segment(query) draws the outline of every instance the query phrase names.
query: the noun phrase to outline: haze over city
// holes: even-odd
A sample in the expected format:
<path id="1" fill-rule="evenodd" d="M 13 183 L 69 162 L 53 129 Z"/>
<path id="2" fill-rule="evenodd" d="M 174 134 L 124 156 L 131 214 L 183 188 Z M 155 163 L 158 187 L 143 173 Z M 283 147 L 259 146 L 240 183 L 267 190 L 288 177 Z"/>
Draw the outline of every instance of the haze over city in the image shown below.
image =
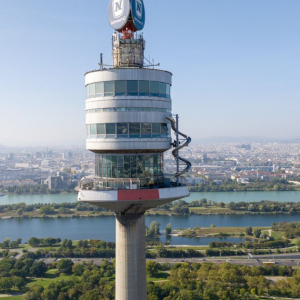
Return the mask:
<path id="1" fill-rule="evenodd" d="M 295 0 L 284 1 L 185 1 L 172 0 L 156 1 L 158 5 L 149 5 L 150 1 L 146 0 L 147 24 L 144 30 L 146 41 L 146 56 L 161 64 L 160 68 L 174 72 L 172 95 L 173 101 L 173 113 L 179 113 L 182 120 L 182 130 L 187 131 L 194 140 L 215 136 L 224 137 L 243 137 L 247 136 L 286 139 L 299 138 L 300 119 L 299 82 L 300 69 L 299 44 L 299 16 L 300 2 Z M 98 68 L 99 54 L 104 52 L 104 62 L 111 63 L 111 48 L 108 42 L 113 31 L 107 21 L 107 1 L 92 0 L 87 2 L 80 1 L 64 2 L 55 0 L 50 2 L 32 0 L 28 1 L 1 1 L 0 10 L 0 80 L 1 84 L 0 93 L 1 112 L 0 125 L 0 143 L 6 146 L 25 146 L 84 145 L 86 136 L 85 127 L 85 101 L 84 72 Z"/>

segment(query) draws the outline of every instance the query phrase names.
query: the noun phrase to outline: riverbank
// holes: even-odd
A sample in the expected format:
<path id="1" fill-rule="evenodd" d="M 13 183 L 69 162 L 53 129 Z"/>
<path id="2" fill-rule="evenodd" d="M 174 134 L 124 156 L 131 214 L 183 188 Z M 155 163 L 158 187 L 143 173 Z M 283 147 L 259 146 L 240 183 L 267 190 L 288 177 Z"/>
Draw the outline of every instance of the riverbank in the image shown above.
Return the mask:
<path id="1" fill-rule="evenodd" d="M 0 241 L 8 237 L 13 241 L 21 237 L 23 241 L 27 241 L 30 237 L 34 236 L 39 238 L 54 237 L 58 236 L 63 239 L 70 239 L 74 240 L 87 239 L 99 239 L 111 242 L 115 242 L 115 224 L 116 226 L 115 216 L 109 215 L 99 217 L 84 217 L 62 218 L 22 218 L 0 219 Z M 192 228 L 198 227 L 205 228 L 216 227 L 222 232 L 223 228 L 230 227 L 245 227 L 250 225 L 257 227 L 267 227 L 276 222 L 300 222 L 300 214 L 280 215 L 269 215 L 192 215 L 188 216 L 164 215 L 145 215 L 146 225 L 148 229 L 153 221 L 160 223 L 160 227 L 163 232 L 170 222 L 173 230 L 177 229 Z M 193 238 L 174 236 L 169 237 L 163 235 L 155 240 L 164 244 L 168 242 L 171 245 L 206 245 L 213 241 L 220 240 L 239 243 L 240 237 L 200 238 Z"/>
<path id="2" fill-rule="evenodd" d="M 15 195 L 20 196 L 31 196 L 35 195 L 39 196 L 50 195 L 69 195 L 67 194 L 73 195 L 77 195 L 78 191 L 57 191 L 53 190 L 50 192 L 51 191 L 43 193 L 35 192 L 26 192 L 22 193 L 12 192 L 6 192 L 5 191 L 4 196 L 11 196 Z"/>
<path id="3" fill-rule="evenodd" d="M 186 214 L 182 214 L 170 211 L 164 211 L 150 210 L 145 214 L 148 216 L 183 216 L 181 215 L 189 216 L 193 215 L 204 216 L 217 216 L 244 215 L 255 216 L 274 215 L 272 216 L 281 215 L 295 215 L 300 216 L 300 211 L 290 212 L 261 212 L 241 211 L 237 211 L 224 208 L 225 209 L 215 208 L 197 208 L 197 207 L 190 210 L 190 213 Z M 0 219 L 4 220 L 7 219 L 26 219 L 41 218 L 43 219 L 48 218 L 52 219 L 73 218 L 99 218 L 109 216 L 114 216 L 116 213 L 109 211 L 102 212 L 80 211 L 73 211 L 66 213 L 60 213 L 58 209 L 56 209 L 53 214 L 41 214 L 39 210 L 32 211 L 28 212 L 22 212 L 21 216 L 17 209 L 16 210 L 5 212 L 0 213 Z"/>

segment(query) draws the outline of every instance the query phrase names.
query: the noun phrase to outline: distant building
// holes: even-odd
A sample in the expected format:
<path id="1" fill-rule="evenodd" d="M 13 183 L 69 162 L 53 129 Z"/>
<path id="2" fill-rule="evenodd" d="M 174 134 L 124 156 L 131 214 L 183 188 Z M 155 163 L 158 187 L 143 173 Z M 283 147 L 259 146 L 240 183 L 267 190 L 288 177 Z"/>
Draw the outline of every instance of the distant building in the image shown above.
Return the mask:
<path id="1" fill-rule="evenodd" d="M 221 185 L 223 181 L 224 180 L 213 180 L 213 184 L 214 183 L 218 185 Z"/>
<path id="2" fill-rule="evenodd" d="M 35 156 L 37 160 L 38 159 L 42 159 L 42 153 L 40 152 L 36 152 Z"/>
<path id="3" fill-rule="evenodd" d="M 203 154 L 202 159 L 201 159 L 204 164 L 205 162 L 205 165 L 208 161 L 208 159 L 207 154 Z"/>
<path id="4" fill-rule="evenodd" d="M 207 181 L 203 178 L 197 177 L 187 177 L 185 178 L 186 180 L 187 185 L 192 186 L 196 186 L 200 184 L 205 184 L 206 182 Z"/>
<path id="5" fill-rule="evenodd" d="M 249 144 L 243 144 L 241 145 L 237 145 L 236 148 L 239 149 L 251 150 L 251 145 Z"/>
<path id="6" fill-rule="evenodd" d="M 58 190 L 63 189 L 63 185 L 62 180 L 60 176 L 49 176 L 47 180 L 46 179 L 45 184 L 49 185 L 48 186 L 48 189 L 54 190 Z"/>
<path id="7" fill-rule="evenodd" d="M 14 153 L 9 153 L 7 157 L 9 161 L 10 160 L 14 160 Z"/>
<path id="8" fill-rule="evenodd" d="M 237 182 L 243 184 L 249 184 L 249 178 L 237 178 Z"/>
<path id="9" fill-rule="evenodd" d="M 32 166 L 28 163 L 15 163 L 15 168 L 22 168 L 26 169 L 31 167 Z"/>
<path id="10" fill-rule="evenodd" d="M 0 186 L 5 187 L 21 186 L 36 185 L 36 182 L 32 181 L 34 180 L 27 179 L 22 181 L 20 180 L 12 180 L 2 181 L 0 182 Z"/>
<path id="11" fill-rule="evenodd" d="M 49 167 L 51 164 L 50 160 L 44 160 L 41 162 L 41 166 L 44 167 Z"/>
<path id="12" fill-rule="evenodd" d="M 71 185 L 71 181 L 70 176 L 67 175 L 67 174 L 60 172 L 58 172 L 56 176 L 49 176 L 48 179 L 43 182 L 46 184 L 47 184 L 49 189 L 54 190 L 62 190 L 67 188 Z"/>

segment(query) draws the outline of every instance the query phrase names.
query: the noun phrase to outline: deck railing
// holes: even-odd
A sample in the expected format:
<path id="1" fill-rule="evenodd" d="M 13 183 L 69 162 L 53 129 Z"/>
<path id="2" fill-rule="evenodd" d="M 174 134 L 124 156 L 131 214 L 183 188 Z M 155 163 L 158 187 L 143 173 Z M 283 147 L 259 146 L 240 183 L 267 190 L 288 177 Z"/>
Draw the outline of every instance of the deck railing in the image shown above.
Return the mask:
<path id="1" fill-rule="evenodd" d="M 131 179 L 123 178 L 125 179 L 102 178 L 95 177 L 93 178 L 83 178 L 80 183 L 80 188 L 84 190 L 97 190 L 95 191 L 104 190 L 133 190 L 140 189 L 140 180 L 138 179 Z"/>
<path id="2" fill-rule="evenodd" d="M 164 188 L 168 188 L 172 187 L 177 186 L 177 183 L 169 180 L 165 180 L 164 184 L 159 186 L 155 186 L 151 184 L 151 180 L 149 178 L 149 185 L 145 186 L 141 186 L 141 180 L 137 178 L 112 178 L 90 177 L 84 177 L 80 182 L 80 189 L 85 190 L 103 191 L 120 190 L 136 190 L 143 189 Z M 185 178 L 180 176 L 179 186 L 184 186 Z"/>

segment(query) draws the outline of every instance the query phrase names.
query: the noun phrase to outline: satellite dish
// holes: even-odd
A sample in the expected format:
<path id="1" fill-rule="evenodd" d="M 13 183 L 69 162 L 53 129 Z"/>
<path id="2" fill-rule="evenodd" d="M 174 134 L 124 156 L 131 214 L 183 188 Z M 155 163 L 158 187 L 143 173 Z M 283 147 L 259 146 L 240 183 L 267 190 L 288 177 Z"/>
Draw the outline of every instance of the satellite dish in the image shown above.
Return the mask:
<path id="1" fill-rule="evenodd" d="M 108 11 L 108 19 L 111 27 L 117 31 L 121 32 L 126 27 L 130 28 L 134 32 L 138 31 L 143 29 L 145 24 L 145 8 L 143 0 L 110 0 Z"/>

